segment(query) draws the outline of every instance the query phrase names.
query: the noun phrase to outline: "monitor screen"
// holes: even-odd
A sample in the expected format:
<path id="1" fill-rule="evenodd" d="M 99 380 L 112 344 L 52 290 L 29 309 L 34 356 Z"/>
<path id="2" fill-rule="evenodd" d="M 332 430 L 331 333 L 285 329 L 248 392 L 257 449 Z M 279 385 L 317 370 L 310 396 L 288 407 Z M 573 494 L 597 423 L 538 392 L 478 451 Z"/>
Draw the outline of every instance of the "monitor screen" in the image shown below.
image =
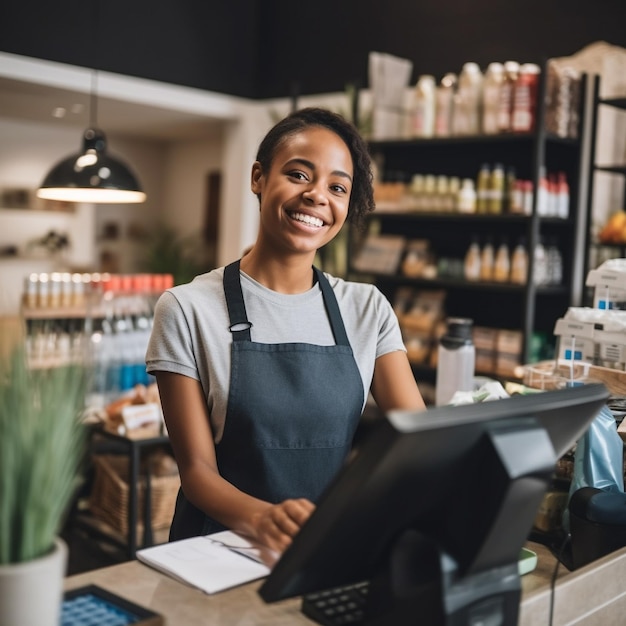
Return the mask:
<path id="1" fill-rule="evenodd" d="M 556 462 L 584 433 L 609 396 L 603 384 L 592 384 L 469 405 L 439 407 L 423 411 L 391 411 L 367 432 L 350 458 L 321 497 L 317 507 L 258 591 L 266 603 L 364 580 L 371 581 L 367 623 L 394 624 L 413 623 L 417 614 L 422 625 L 468 623 L 470 611 L 495 612 L 500 617 L 485 623 L 516 624 L 520 590 L 517 560 L 552 476 Z"/>

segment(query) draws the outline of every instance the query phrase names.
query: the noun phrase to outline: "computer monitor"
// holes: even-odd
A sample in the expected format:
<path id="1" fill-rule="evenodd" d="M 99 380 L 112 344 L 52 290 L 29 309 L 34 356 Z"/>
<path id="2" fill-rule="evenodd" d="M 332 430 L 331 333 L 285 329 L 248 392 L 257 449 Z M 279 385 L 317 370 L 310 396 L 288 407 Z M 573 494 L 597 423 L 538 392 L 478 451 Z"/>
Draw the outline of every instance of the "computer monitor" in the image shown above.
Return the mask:
<path id="1" fill-rule="evenodd" d="M 609 396 L 603 384 L 592 384 L 468 405 L 439 407 L 425 411 L 391 411 L 368 431 L 347 463 L 325 491 L 312 514 L 258 591 L 266 603 L 365 580 L 370 582 L 365 624 L 397 625 L 418 623 L 422 626 L 486 623 L 507 626 L 517 624 L 521 587 L 517 562 L 554 471 L 556 462 L 584 433 Z"/>

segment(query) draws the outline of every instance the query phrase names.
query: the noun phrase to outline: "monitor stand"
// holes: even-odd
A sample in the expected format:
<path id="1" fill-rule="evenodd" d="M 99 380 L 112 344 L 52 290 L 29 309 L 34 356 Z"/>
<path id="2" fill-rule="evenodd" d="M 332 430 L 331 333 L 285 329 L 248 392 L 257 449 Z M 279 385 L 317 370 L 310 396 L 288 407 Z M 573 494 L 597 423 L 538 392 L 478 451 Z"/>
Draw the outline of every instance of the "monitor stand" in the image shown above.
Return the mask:
<path id="1" fill-rule="evenodd" d="M 521 583 L 517 561 L 552 474 L 556 459 L 548 433 L 533 419 L 514 424 L 499 424 L 489 429 L 482 446 L 476 448 L 475 458 L 466 460 L 481 470 L 472 474 L 479 488 L 459 484 L 455 494 L 454 507 L 449 510 L 445 519 L 435 519 L 430 533 L 407 527 L 393 541 L 381 567 L 370 583 L 365 623 L 371 626 L 401 626 L 415 623 L 417 617 L 421 626 L 516 626 L 521 596 Z M 457 559 L 463 559 L 462 566 L 441 547 L 438 535 L 455 544 Z"/>
<path id="2" fill-rule="evenodd" d="M 492 626 L 517 626 L 519 606 L 521 596 L 521 584 L 517 561 L 508 565 L 496 567 L 473 575 L 459 576 L 457 564 L 451 557 L 437 547 L 436 542 L 414 530 L 406 530 L 394 544 L 386 566 L 370 583 L 363 624 L 369 626 L 399 626 L 419 624 L 426 626 L 469 626 L 481 624 Z"/>

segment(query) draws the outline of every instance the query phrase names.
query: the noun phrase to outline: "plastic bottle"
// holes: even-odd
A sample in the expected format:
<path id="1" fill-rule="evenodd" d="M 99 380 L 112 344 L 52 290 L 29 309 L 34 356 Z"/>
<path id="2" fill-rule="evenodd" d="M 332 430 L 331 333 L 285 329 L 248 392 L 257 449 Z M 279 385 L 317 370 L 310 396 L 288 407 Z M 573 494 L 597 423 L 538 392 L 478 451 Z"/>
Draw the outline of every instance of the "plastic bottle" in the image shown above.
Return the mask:
<path id="1" fill-rule="evenodd" d="M 462 180 L 462 185 L 458 193 L 457 204 L 457 211 L 461 213 L 476 213 L 476 192 L 474 186 L 474 180 L 467 178 Z"/>
<path id="2" fill-rule="evenodd" d="M 481 128 L 481 119 L 483 75 L 477 63 L 473 62 L 466 62 L 463 66 L 462 70 L 459 76 L 457 96 L 455 100 L 455 108 L 453 114 L 453 129 L 455 135 L 479 135 Z"/>
<path id="3" fill-rule="evenodd" d="M 418 80 L 415 89 L 412 109 L 411 122 L 411 137 L 426 138 L 433 137 L 435 128 L 435 100 L 436 84 L 434 76 L 430 75 L 421 75 Z"/>
<path id="4" fill-rule="evenodd" d="M 510 132 L 512 128 L 511 120 L 512 116 L 513 108 L 515 87 L 519 73 L 520 66 L 518 62 L 512 61 L 508 61 L 504 63 L 505 75 L 505 79 L 501 85 L 498 112 L 498 126 L 499 132 Z"/>
<path id="5" fill-rule="evenodd" d="M 508 166 L 506 171 L 505 184 L 505 194 L 503 206 L 503 212 L 510 213 L 517 212 L 513 210 L 515 200 L 513 199 L 517 181 L 515 166 Z"/>
<path id="6" fill-rule="evenodd" d="M 563 219 L 568 219 L 569 215 L 569 197 L 570 195 L 569 186 L 565 172 L 559 172 L 557 180 L 557 216 Z"/>
<path id="7" fill-rule="evenodd" d="M 451 132 L 455 91 L 457 84 L 457 76 L 453 73 L 448 73 L 444 75 L 436 89 L 435 98 L 436 103 L 435 108 L 435 135 L 439 137 L 445 137 L 450 136 Z"/>
<path id="8" fill-rule="evenodd" d="M 448 202 L 451 211 L 458 211 L 458 197 L 461 186 L 461 178 L 454 176 L 450 176 L 448 182 Z"/>
<path id="9" fill-rule="evenodd" d="M 440 174 L 436 179 L 436 187 L 434 208 L 440 212 L 448 212 L 452 210 L 452 207 L 448 207 L 447 203 L 448 199 L 448 177 Z"/>
<path id="10" fill-rule="evenodd" d="M 555 237 L 548 240 L 546 249 L 547 261 L 547 282 L 551 285 L 561 285 L 563 278 L 563 262 L 561 253 L 559 249 Z"/>
<path id="11" fill-rule="evenodd" d="M 499 214 L 503 212 L 503 208 L 505 193 L 505 176 L 503 164 L 496 163 L 492 170 L 489 185 L 489 195 L 487 205 L 487 212 L 491 214 Z"/>
<path id="12" fill-rule="evenodd" d="M 509 212 L 512 214 L 524 214 L 524 195 L 525 181 L 518 179 L 515 182 L 512 193 L 510 197 Z"/>
<path id="13" fill-rule="evenodd" d="M 436 176 L 432 174 L 427 174 L 424 179 L 423 202 L 422 208 L 427 212 L 435 212 L 436 210 L 435 203 L 436 205 Z"/>
<path id="14" fill-rule="evenodd" d="M 480 168 L 477 179 L 477 201 L 476 212 L 482 214 L 487 213 L 490 190 L 491 170 L 489 164 L 483 163 Z"/>
<path id="15" fill-rule="evenodd" d="M 538 65 L 530 63 L 525 63 L 521 65 L 515 84 L 513 106 L 511 121 L 511 129 L 515 132 L 530 132 L 534 131 L 536 125 L 537 107 L 537 100 L 539 83 L 540 69 Z"/>
<path id="16" fill-rule="evenodd" d="M 494 247 L 491 239 L 490 238 L 486 240 L 481 251 L 481 266 L 480 279 L 483 281 L 492 281 L 493 279 L 494 266 L 495 256 Z"/>
<path id="17" fill-rule="evenodd" d="M 533 251 L 534 259 L 533 283 L 536 285 L 544 285 L 548 284 L 549 276 L 548 261 L 548 257 L 543 238 L 540 237 Z"/>
<path id="18" fill-rule="evenodd" d="M 510 281 L 515 284 L 526 284 L 528 277 L 528 253 L 526 249 L 526 238 L 520 237 L 511 255 L 511 262 Z"/>
<path id="19" fill-rule="evenodd" d="M 494 263 L 493 280 L 497 282 L 509 282 L 510 278 L 511 261 L 509 248 L 506 239 L 503 239 L 498 247 L 496 254 Z"/>
<path id="20" fill-rule="evenodd" d="M 531 180 L 524 181 L 523 194 L 523 213 L 528 216 L 532 215 L 533 211 L 534 192 L 534 188 L 533 183 Z"/>
<path id="21" fill-rule="evenodd" d="M 412 176 L 411 181 L 409 193 L 410 193 L 412 199 L 412 203 L 416 210 L 423 210 L 424 206 L 423 198 L 425 181 L 424 180 L 424 175 L 417 173 Z"/>
<path id="22" fill-rule="evenodd" d="M 478 281 L 480 278 L 480 273 L 481 255 L 480 248 L 477 237 L 473 237 L 466 253 L 464 261 L 464 275 L 466 280 L 471 281 Z"/>
<path id="23" fill-rule="evenodd" d="M 441 337 L 438 348 L 436 387 L 436 406 L 448 405 L 457 391 L 472 392 L 474 387 L 475 349 L 472 338 L 472 332 L 473 320 L 466 318 L 448 318 L 447 323 L 447 329 L 445 334 Z"/>
<path id="24" fill-rule="evenodd" d="M 550 216 L 550 205 L 549 201 L 550 191 L 548 178 L 544 166 L 541 166 L 540 170 L 537 194 L 537 204 L 536 206 L 537 214 L 542 217 L 546 217 Z"/>
<path id="25" fill-rule="evenodd" d="M 482 127 L 482 132 L 489 135 L 498 133 L 498 110 L 501 87 L 505 79 L 505 75 L 504 64 L 497 62 L 493 62 L 488 65 L 484 79 L 483 90 Z"/>

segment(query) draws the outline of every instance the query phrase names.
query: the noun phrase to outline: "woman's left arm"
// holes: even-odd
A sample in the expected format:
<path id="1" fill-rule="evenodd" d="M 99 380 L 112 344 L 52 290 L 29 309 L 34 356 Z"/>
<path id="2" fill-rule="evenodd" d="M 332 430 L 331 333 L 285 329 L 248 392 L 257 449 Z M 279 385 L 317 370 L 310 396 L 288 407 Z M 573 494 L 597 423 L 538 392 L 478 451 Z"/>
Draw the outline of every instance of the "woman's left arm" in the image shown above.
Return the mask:
<path id="1" fill-rule="evenodd" d="M 418 387 L 405 351 L 398 350 L 382 355 L 376 359 L 371 391 L 378 408 L 383 412 L 394 409 L 426 409 L 425 404 Z"/>

